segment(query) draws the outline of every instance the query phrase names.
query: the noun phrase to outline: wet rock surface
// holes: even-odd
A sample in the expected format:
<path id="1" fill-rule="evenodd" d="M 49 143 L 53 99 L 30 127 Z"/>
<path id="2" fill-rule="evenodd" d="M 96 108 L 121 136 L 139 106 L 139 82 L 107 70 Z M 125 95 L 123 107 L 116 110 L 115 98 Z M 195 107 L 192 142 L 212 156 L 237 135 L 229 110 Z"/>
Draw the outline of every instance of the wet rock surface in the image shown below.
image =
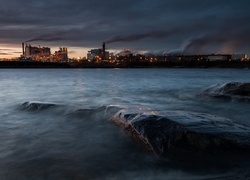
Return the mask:
<path id="1" fill-rule="evenodd" d="M 199 96 L 205 96 L 227 100 L 236 100 L 241 101 L 250 102 L 250 83 L 236 82 L 228 82 L 230 83 L 219 84 L 212 86 L 200 93 Z"/>
<path id="2" fill-rule="evenodd" d="M 35 102 L 37 101 L 29 102 L 30 101 L 23 103 L 20 107 L 21 110 L 33 111 L 37 110 L 41 110 L 48 109 L 48 108 L 60 106 L 61 105 L 53 104 L 55 103 L 39 102 Z"/>
<path id="3" fill-rule="evenodd" d="M 75 117 L 98 117 L 102 118 L 104 117 L 108 119 L 112 117 L 114 114 L 120 110 L 122 109 L 116 106 L 101 106 L 101 107 L 89 109 L 78 109 L 73 112 L 68 114 L 68 116 Z"/>
<path id="4" fill-rule="evenodd" d="M 212 115 L 200 113 L 175 111 L 164 111 L 138 112 L 127 110 L 120 110 L 115 116 L 111 118 L 111 122 L 122 128 L 136 139 L 138 139 L 158 156 L 179 160 L 191 160 L 204 159 L 212 161 L 219 158 L 224 161 L 225 159 L 236 160 L 241 160 L 250 155 L 250 128 L 242 124 L 236 123 L 229 119 Z"/>

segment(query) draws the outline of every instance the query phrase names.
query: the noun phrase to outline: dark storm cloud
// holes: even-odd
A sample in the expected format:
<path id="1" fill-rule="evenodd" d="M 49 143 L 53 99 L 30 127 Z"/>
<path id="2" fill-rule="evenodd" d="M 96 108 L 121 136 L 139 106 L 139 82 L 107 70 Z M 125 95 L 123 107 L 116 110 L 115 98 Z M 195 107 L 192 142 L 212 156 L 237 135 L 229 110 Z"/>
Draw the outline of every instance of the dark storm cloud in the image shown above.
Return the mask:
<path id="1" fill-rule="evenodd" d="M 110 39 L 106 41 L 106 43 L 123 42 L 127 42 L 139 40 L 146 38 L 150 38 L 157 39 L 164 38 L 170 36 L 172 34 L 176 33 L 177 30 L 164 30 L 166 31 L 160 30 L 162 31 L 155 31 L 143 32 L 131 34 L 123 36 L 117 36 L 113 37 Z"/>
<path id="2" fill-rule="evenodd" d="M 194 53 L 205 52 L 219 52 L 220 50 L 228 48 L 232 51 L 238 51 L 250 49 L 249 45 L 250 39 L 248 35 L 250 31 L 250 24 L 249 26 L 250 15 L 248 7 L 248 0 L 234 1 L 236 0 L 206 0 L 202 1 L 198 0 L 177 0 L 173 1 L 167 0 L 140 0 L 136 1 L 132 0 L 123 0 L 119 1 L 111 0 L 107 1 L 93 0 L 89 1 L 85 0 L 52 0 L 42 0 L 38 1 L 28 0 L 24 1 L 16 0 L 1 0 L 0 5 L 0 43 L 19 44 L 25 41 L 29 41 L 48 42 L 55 45 L 75 46 L 84 47 L 100 47 L 103 41 L 109 42 L 108 48 L 122 48 L 129 47 L 136 50 L 161 50 L 167 52 Z"/>

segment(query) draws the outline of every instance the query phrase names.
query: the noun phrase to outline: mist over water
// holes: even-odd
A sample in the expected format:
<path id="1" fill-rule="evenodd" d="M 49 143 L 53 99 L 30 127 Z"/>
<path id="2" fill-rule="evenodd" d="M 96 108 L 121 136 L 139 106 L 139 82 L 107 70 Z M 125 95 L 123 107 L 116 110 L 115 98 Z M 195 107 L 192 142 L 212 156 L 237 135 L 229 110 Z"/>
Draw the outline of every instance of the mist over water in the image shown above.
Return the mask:
<path id="1" fill-rule="evenodd" d="M 208 164 L 196 165 L 191 163 L 177 162 L 157 157 L 144 149 L 117 127 L 110 123 L 107 113 L 107 107 L 138 107 L 156 110 L 176 110 L 206 113 L 225 117 L 250 126 L 249 115 L 249 103 L 205 98 L 197 96 L 203 90 L 215 84 L 229 82 L 249 82 L 250 73 L 249 69 L 1 69 L 0 74 L 1 91 L 0 96 L 0 179 L 115 179 L 224 179 L 249 178 L 249 165 L 238 164 L 227 166 L 219 166 L 215 164 Z M 34 102 L 42 104 L 53 104 L 53 106 L 30 109 L 21 105 L 26 102 Z"/>

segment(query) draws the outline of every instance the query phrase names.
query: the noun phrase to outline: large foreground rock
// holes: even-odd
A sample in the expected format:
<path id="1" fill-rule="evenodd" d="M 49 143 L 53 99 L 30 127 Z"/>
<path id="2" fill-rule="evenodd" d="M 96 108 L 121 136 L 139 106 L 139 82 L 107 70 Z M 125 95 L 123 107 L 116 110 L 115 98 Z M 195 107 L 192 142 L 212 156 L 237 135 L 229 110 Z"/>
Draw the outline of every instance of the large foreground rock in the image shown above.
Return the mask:
<path id="1" fill-rule="evenodd" d="M 232 82 L 229 83 L 219 84 L 212 86 L 200 93 L 200 96 L 207 96 L 217 98 L 232 99 L 242 101 L 250 102 L 250 83 Z"/>
<path id="2" fill-rule="evenodd" d="M 210 160 L 224 157 L 224 159 L 245 159 L 250 153 L 250 128 L 226 118 L 219 117 L 207 114 L 188 112 L 174 111 L 165 111 L 161 112 L 151 111 L 142 112 L 127 110 L 122 110 L 110 119 L 113 123 L 122 128 L 136 139 L 143 143 L 146 147 L 150 149 L 158 156 L 163 156 L 174 159 L 184 160 L 210 159 Z"/>

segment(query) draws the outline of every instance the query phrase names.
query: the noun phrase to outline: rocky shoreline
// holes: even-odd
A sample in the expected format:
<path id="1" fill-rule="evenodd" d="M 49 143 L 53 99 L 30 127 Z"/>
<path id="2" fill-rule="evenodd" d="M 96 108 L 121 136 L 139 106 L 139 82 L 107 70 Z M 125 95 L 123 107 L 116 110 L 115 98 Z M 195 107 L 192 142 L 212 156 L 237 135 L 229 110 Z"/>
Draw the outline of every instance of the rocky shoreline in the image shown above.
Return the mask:
<path id="1" fill-rule="evenodd" d="M 82 117 L 104 118 L 121 129 L 126 134 L 146 151 L 150 152 L 160 159 L 164 158 L 182 162 L 211 163 L 223 163 L 223 164 L 240 162 L 250 160 L 250 127 L 246 125 L 228 118 L 217 116 L 217 115 L 198 112 L 171 110 L 155 110 L 147 107 L 128 105 L 108 105 L 93 109 L 78 109 L 70 113 L 71 116 Z M 207 96 L 213 98 L 220 96 L 249 98 L 250 94 L 250 83 L 236 82 L 230 82 L 210 87 L 199 94 L 199 97 Z M 58 104 L 42 102 L 25 102 L 20 106 L 19 110 L 32 111 L 42 111 L 53 108 L 64 107 Z"/>

